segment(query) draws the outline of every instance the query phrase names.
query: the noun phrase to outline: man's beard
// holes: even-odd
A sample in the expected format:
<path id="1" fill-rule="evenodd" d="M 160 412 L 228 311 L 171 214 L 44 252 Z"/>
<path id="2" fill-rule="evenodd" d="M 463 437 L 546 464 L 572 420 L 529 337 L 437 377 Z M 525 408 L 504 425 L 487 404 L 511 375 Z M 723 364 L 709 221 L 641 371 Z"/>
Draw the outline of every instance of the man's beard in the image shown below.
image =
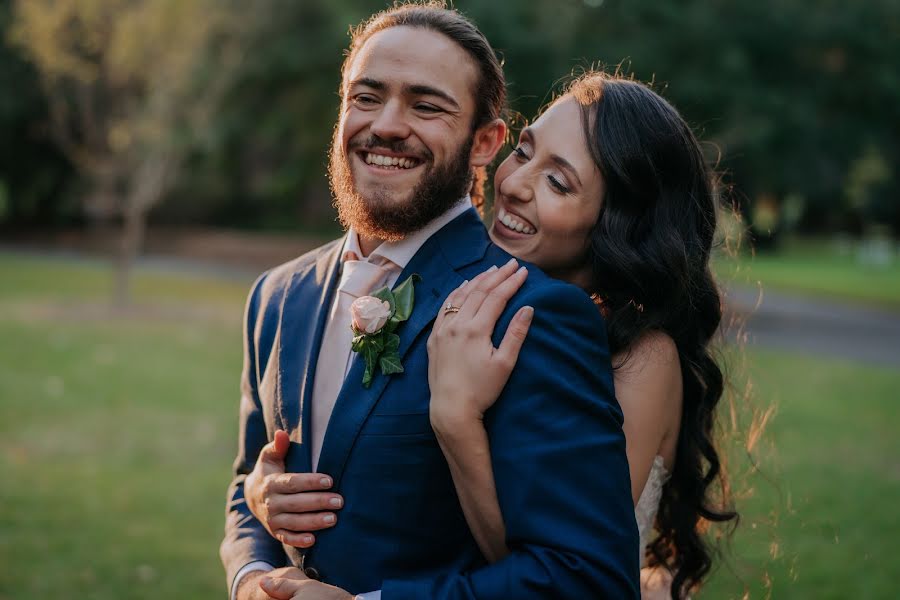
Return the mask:
<path id="1" fill-rule="evenodd" d="M 469 163 L 473 140 L 469 137 L 445 166 L 434 166 L 432 154 L 421 158 L 428 167 L 406 202 L 397 203 L 389 191 L 375 189 L 368 199 L 357 193 L 349 163 L 352 153 L 363 148 L 372 150 L 380 147 L 398 153 L 410 153 L 403 142 L 390 142 L 372 135 L 364 142 L 350 141 L 346 155 L 342 152 L 339 128 L 336 128 L 330 154 L 329 173 L 332 192 L 340 221 L 345 229 L 352 226 L 357 233 L 363 236 L 387 241 L 398 241 L 410 234 L 421 229 L 455 205 L 469 190 L 474 172 Z"/>

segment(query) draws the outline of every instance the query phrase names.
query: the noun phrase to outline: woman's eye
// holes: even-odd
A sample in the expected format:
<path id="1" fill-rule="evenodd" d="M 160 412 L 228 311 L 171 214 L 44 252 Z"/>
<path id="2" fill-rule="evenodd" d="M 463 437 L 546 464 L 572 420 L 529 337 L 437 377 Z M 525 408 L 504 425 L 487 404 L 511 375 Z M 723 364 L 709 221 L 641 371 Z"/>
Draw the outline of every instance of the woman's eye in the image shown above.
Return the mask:
<path id="1" fill-rule="evenodd" d="M 514 154 L 518 157 L 517 158 L 524 160 L 527 160 L 528 158 L 527 154 L 522 150 L 521 146 L 518 146 L 513 149 Z"/>
<path id="2" fill-rule="evenodd" d="M 560 193 L 565 194 L 569 193 L 570 189 L 559 181 L 556 177 L 552 175 L 547 175 L 549 184 Z"/>

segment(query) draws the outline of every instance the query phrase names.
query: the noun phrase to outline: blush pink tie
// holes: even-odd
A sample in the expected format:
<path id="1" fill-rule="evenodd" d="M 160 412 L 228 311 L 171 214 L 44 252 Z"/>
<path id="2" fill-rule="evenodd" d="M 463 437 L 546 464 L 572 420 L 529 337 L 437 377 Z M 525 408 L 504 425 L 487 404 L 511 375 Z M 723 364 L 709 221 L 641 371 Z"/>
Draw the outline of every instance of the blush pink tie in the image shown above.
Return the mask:
<path id="1" fill-rule="evenodd" d="M 311 455 L 313 471 L 317 465 L 329 420 L 336 400 L 344 381 L 350 359 L 352 339 L 350 307 L 354 300 L 370 293 L 385 285 L 397 266 L 389 261 L 383 266 L 360 260 L 352 252 L 348 252 L 344 259 L 336 297 L 333 303 L 323 335 L 316 368 L 311 409 Z"/>

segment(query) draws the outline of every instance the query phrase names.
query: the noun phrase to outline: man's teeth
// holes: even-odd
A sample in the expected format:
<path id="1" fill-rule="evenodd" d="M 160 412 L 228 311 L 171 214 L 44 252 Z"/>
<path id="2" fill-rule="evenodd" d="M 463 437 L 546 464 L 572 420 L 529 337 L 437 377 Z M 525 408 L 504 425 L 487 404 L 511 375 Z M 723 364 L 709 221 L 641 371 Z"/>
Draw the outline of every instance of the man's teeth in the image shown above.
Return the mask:
<path id="1" fill-rule="evenodd" d="M 501 207 L 498 211 L 498 219 L 508 228 L 521 233 L 531 234 L 535 233 L 535 229 L 525 224 L 518 221 L 504 210 Z"/>
<path id="2" fill-rule="evenodd" d="M 392 157 L 388 156 L 371 153 L 366 153 L 364 159 L 367 164 L 380 166 L 407 169 L 417 165 L 417 161 L 413 159 L 407 158 Z"/>

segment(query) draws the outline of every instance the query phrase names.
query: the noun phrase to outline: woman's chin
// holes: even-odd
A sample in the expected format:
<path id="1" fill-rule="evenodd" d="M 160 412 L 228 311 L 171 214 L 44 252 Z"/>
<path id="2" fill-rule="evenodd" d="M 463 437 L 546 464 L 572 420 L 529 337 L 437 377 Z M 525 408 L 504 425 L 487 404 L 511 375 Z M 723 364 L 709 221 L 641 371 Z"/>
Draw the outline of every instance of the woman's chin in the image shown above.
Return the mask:
<path id="1" fill-rule="evenodd" d="M 496 228 L 496 222 L 488 229 L 488 234 L 491 240 L 494 244 L 498 246 L 505 251 L 509 252 L 506 245 L 506 241 L 499 236 L 495 230 Z"/>
<path id="2" fill-rule="evenodd" d="M 488 231 L 489 236 L 492 242 L 499 247 L 510 254 L 521 260 L 528 260 L 527 253 L 521 245 L 516 243 L 518 240 L 513 240 L 506 236 L 504 236 L 496 231 L 498 227 L 495 220 Z"/>

